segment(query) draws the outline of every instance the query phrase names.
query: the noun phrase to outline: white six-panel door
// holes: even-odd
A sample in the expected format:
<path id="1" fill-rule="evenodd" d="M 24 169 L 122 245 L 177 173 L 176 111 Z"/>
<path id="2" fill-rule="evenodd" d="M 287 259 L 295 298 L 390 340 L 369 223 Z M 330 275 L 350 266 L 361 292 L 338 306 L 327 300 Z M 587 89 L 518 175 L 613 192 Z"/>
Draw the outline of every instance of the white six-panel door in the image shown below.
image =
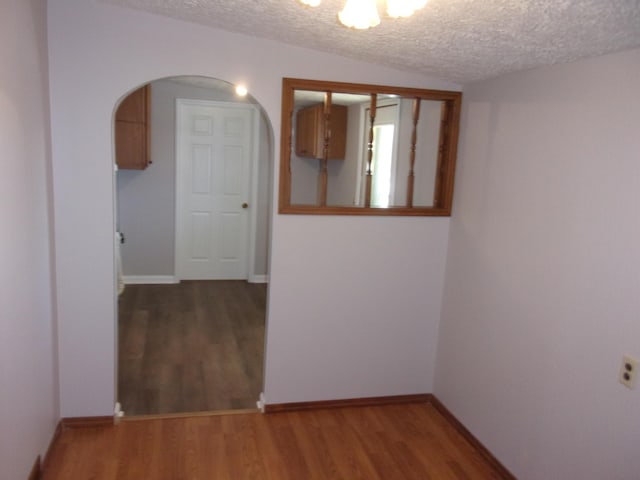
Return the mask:
<path id="1" fill-rule="evenodd" d="M 176 176 L 177 180 L 176 217 L 176 273 L 179 280 L 247 279 L 250 175 L 252 140 L 252 108 L 246 105 L 178 99 L 176 107 Z"/>

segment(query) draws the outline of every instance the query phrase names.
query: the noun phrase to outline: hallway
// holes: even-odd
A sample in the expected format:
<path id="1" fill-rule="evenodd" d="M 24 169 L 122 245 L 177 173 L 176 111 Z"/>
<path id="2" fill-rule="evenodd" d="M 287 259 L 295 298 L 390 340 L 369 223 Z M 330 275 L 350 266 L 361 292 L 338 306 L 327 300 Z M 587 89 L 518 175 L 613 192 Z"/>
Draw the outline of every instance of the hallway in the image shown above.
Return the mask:
<path id="1" fill-rule="evenodd" d="M 263 373 L 266 284 L 253 284 L 242 281 L 184 281 L 173 285 L 128 285 L 119 300 L 118 398 L 126 416 L 255 408 L 263 384 Z"/>

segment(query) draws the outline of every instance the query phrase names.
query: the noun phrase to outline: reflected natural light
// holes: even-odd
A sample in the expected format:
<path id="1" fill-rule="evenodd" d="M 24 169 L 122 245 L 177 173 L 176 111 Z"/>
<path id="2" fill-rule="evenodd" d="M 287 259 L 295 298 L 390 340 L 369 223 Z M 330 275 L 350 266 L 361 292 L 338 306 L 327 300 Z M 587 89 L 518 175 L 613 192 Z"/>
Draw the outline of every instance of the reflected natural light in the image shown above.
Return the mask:
<path id="1" fill-rule="evenodd" d="M 390 202 L 391 186 L 391 178 L 393 154 L 394 125 L 380 125 L 374 127 L 374 139 L 372 169 L 373 173 L 371 202 L 372 206 L 385 208 L 389 206 Z"/>

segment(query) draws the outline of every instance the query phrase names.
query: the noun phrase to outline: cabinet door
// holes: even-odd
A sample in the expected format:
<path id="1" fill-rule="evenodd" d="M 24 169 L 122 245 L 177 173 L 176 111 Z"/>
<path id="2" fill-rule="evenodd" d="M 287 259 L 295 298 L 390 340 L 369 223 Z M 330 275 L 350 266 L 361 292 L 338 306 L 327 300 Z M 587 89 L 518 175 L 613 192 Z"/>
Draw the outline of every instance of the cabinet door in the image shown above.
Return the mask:
<path id="1" fill-rule="evenodd" d="M 123 169 L 128 169 L 143 170 L 148 166 L 147 145 L 147 130 L 145 125 L 140 123 L 126 122 L 116 122 L 115 129 L 115 151 L 118 168 Z"/>
<path id="2" fill-rule="evenodd" d="M 301 157 L 320 158 L 322 154 L 318 155 L 318 149 L 319 131 L 320 127 L 319 122 L 320 116 L 318 115 L 319 109 L 312 107 L 300 110 L 297 114 L 296 119 L 296 155 Z"/>
<path id="3" fill-rule="evenodd" d="M 116 112 L 116 121 L 133 122 L 144 122 L 146 118 L 146 109 L 147 97 L 146 93 L 147 87 L 143 87 L 136 90 L 127 96 L 121 103 Z"/>
<path id="4" fill-rule="evenodd" d="M 150 100 L 150 86 L 147 85 L 133 92 L 122 101 L 116 112 L 115 121 L 115 137 L 116 163 L 120 169 L 134 169 L 141 170 L 146 168 L 150 162 L 149 153 L 149 142 L 150 124 L 149 120 Z"/>
<path id="5" fill-rule="evenodd" d="M 344 160 L 346 153 L 347 118 L 347 107 L 340 105 L 333 105 L 332 107 L 329 125 L 330 129 L 329 159 Z M 324 122 L 322 127 L 322 137 L 324 143 Z"/>
<path id="6" fill-rule="evenodd" d="M 320 104 L 300 110 L 296 117 L 296 155 L 303 157 L 320 159 L 324 158 L 325 127 L 324 112 L 324 106 Z M 332 105 L 329 126 L 331 134 L 329 146 L 329 159 L 344 159 L 345 155 L 346 147 L 347 107 L 339 105 Z"/>

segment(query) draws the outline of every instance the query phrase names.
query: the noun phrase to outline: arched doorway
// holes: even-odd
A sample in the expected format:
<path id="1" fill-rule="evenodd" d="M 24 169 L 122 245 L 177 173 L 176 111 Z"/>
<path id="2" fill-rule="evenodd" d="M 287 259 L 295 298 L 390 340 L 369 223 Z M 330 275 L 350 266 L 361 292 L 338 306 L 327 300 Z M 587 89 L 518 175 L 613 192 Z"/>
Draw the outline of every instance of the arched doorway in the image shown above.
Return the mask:
<path id="1" fill-rule="evenodd" d="M 250 96 L 239 97 L 233 85 L 220 80 L 202 77 L 186 76 L 160 79 L 144 85 L 148 103 L 139 109 L 147 114 L 149 164 L 140 169 L 118 168 L 114 182 L 117 213 L 116 229 L 124 235 L 124 243 L 119 245 L 121 266 L 119 278 L 126 286 L 118 301 L 118 401 L 126 415 L 163 414 L 218 410 L 254 408 L 262 387 L 269 219 L 270 183 L 273 154 L 271 125 L 259 104 Z M 180 267 L 179 252 L 191 249 L 197 260 L 216 254 L 226 259 L 229 250 L 239 246 L 240 254 L 246 255 L 246 266 L 239 275 L 194 276 Z M 180 207 L 190 195 L 200 198 L 219 180 L 215 172 L 230 173 L 219 185 L 226 192 L 239 183 L 249 186 L 246 192 L 233 198 L 241 206 L 232 213 L 226 207 L 214 213 L 197 204 L 191 211 Z M 222 128 L 229 135 L 238 134 L 241 125 L 251 137 L 246 145 L 249 162 L 237 169 L 233 162 L 238 151 L 235 147 L 216 148 L 214 134 Z M 241 219 L 247 222 L 246 238 L 229 237 L 229 226 Z M 119 122 L 127 121 L 115 115 L 116 153 L 123 150 L 118 145 Z M 179 105 L 186 102 L 197 107 L 182 113 Z M 190 237 L 207 231 L 210 237 Z M 232 112 L 225 120 L 224 110 Z M 185 225 L 192 229 L 185 235 Z"/>

